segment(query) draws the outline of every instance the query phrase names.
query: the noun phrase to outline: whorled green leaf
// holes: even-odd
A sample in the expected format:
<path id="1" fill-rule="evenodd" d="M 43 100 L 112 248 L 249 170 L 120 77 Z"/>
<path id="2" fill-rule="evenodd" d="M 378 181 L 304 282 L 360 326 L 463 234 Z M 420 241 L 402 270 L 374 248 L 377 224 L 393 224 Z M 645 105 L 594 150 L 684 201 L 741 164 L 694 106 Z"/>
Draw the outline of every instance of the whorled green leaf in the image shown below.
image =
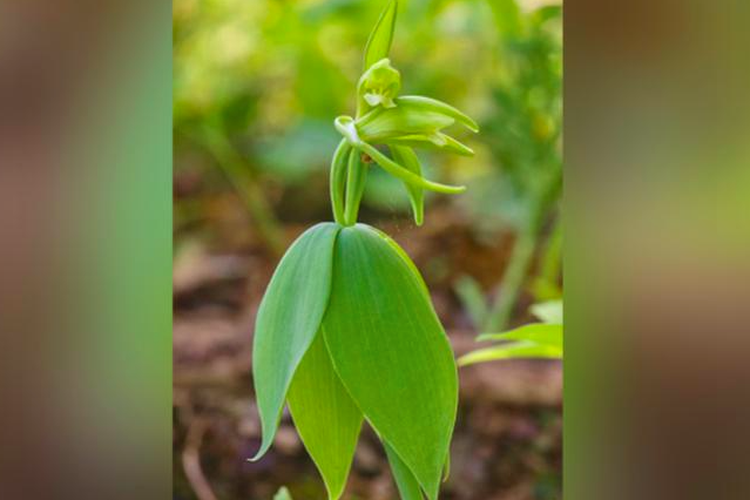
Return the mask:
<path id="1" fill-rule="evenodd" d="M 405 253 L 394 250 L 391 243 L 369 226 L 359 225 L 341 229 L 336 243 L 331 300 L 324 321 L 324 337 L 336 371 L 351 397 L 383 440 L 390 444 L 415 477 L 430 500 L 436 500 L 455 420 L 457 405 L 457 372 L 452 350 L 421 279 L 404 259 Z"/>
<path id="2" fill-rule="evenodd" d="M 289 387 L 295 371 L 319 330 L 330 296 L 334 245 L 340 226 L 332 223 L 323 223 L 310 228 L 290 247 L 275 271 L 258 311 L 254 336 L 253 373 L 256 395 L 262 426 L 262 445 L 254 459 L 259 459 L 268 449 L 273 441 Z"/>
<path id="3" fill-rule="evenodd" d="M 354 454 L 363 418 L 361 413 L 346 391 L 334 370 L 321 332 L 317 336 L 305 355 L 296 372 L 288 393 L 288 402 L 293 420 L 305 447 L 322 475 L 331 500 L 339 499 L 344 489 Z"/>
<path id="4" fill-rule="evenodd" d="M 421 165 L 415 152 L 410 148 L 405 146 L 391 145 L 389 148 L 395 161 L 417 175 L 421 176 L 422 172 Z M 416 187 L 404 182 L 410 200 L 415 222 L 418 226 L 422 225 L 424 218 L 424 189 L 420 187 Z"/>
<path id="5" fill-rule="evenodd" d="M 376 62 L 388 57 L 394 34 L 397 11 L 398 5 L 397 0 L 390 0 L 388 4 L 380 16 L 368 39 L 365 49 L 364 62 L 364 71 L 368 70 Z"/>
<path id="6" fill-rule="evenodd" d="M 394 480 L 396 484 L 402 500 L 423 500 L 424 498 L 419 483 L 409 468 L 401 459 L 388 443 L 382 442 L 390 465 Z"/>

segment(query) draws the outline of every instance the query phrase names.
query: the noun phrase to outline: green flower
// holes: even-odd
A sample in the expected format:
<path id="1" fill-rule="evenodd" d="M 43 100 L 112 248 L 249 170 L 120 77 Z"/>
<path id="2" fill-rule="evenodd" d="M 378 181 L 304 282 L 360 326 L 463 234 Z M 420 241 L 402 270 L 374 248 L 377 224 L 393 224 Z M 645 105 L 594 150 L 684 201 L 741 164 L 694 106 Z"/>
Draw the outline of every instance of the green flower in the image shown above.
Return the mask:
<path id="1" fill-rule="evenodd" d="M 344 225 L 355 223 L 368 166 L 354 157 L 364 157 L 366 161 L 373 160 L 386 171 L 403 182 L 409 196 L 416 224 L 422 225 L 424 210 L 424 190 L 453 194 L 463 192 L 466 188 L 437 183 L 423 178 L 421 163 L 413 148 L 435 149 L 455 154 L 469 156 L 474 154 L 472 149 L 442 131 L 457 122 L 474 132 L 478 132 L 478 126 L 474 120 L 455 108 L 443 102 L 423 96 L 397 96 L 401 86 L 401 76 L 387 56 L 392 38 L 392 24 L 395 20 L 395 7 L 385 11 L 369 40 L 365 60 L 365 70 L 358 83 L 358 98 L 356 119 L 346 115 L 335 118 L 335 127 L 344 137 L 333 157 L 331 172 L 331 197 L 336 221 Z M 387 146 L 390 156 L 380 151 L 377 146 Z"/>
<path id="2" fill-rule="evenodd" d="M 371 108 L 381 105 L 385 108 L 392 108 L 396 106 L 393 100 L 399 93 L 401 86 L 401 80 L 400 73 L 390 65 L 390 59 L 384 58 L 373 65 L 363 74 L 359 81 L 358 88 L 358 94 L 363 101 Z M 360 102 L 360 110 L 367 108 Z"/>

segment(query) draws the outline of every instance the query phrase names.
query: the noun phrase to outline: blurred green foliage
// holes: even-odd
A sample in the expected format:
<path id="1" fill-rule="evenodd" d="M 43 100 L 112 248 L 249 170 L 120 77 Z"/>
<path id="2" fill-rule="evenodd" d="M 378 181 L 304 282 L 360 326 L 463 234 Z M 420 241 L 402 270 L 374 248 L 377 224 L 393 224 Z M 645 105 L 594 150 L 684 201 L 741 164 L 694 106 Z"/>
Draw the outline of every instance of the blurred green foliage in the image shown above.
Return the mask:
<path id="1" fill-rule="evenodd" d="M 206 124 L 220 128 L 247 160 L 249 167 L 284 184 L 299 184 L 326 170 L 338 138 L 331 123 L 338 114 L 349 114 L 361 68 L 361 55 L 370 26 L 382 7 L 381 2 L 365 0 L 174 0 L 174 125 L 179 154 L 180 141 L 195 137 Z M 391 57 L 401 70 L 412 75 L 404 91 L 411 94 L 430 95 L 453 104 L 481 120 L 485 150 L 479 161 L 429 158 L 444 178 L 456 177 L 463 181 L 499 175 L 492 183 L 476 182 L 489 201 L 478 205 L 480 193 L 468 201 L 472 208 L 513 220 L 520 209 L 503 210 L 500 201 L 512 201 L 535 187 L 535 171 L 557 154 L 550 149 L 559 133 L 560 41 L 559 7 L 545 7 L 522 15 L 511 0 L 404 1 Z M 401 196 L 396 196 L 398 207 L 407 207 Z M 499 201 L 498 192 L 509 198 Z"/>
<path id="2" fill-rule="evenodd" d="M 335 116 L 354 113 L 355 92 L 362 67 L 361 55 L 370 29 L 385 2 L 367 0 L 173 0 L 175 171 L 197 162 L 186 160 L 199 151 L 204 175 L 218 184 L 228 178 L 245 201 L 266 240 L 278 239 L 276 218 L 285 219 L 284 207 L 262 199 L 269 186 L 282 191 L 305 192 L 306 214 L 324 214 L 328 209 L 327 170 L 339 137 L 332 124 Z M 431 96 L 454 105 L 479 121 L 480 134 L 460 133 L 455 137 L 477 151 L 474 159 L 420 152 L 426 178 L 470 186 L 465 194 L 445 200 L 466 215 L 479 234 L 493 237 L 505 230 L 519 235 L 511 265 L 500 291 L 505 303 L 490 305 L 485 326 L 495 331 L 504 327 L 537 252 L 553 254 L 540 257 L 550 277 L 536 280 L 532 287 L 539 300 L 557 297 L 559 244 L 542 241 L 554 217 L 561 189 L 562 43 L 561 5 L 555 0 L 403 0 L 390 58 L 408 78 L 401 93 Z M 408 217 L 409 202 L 401 182 L 374 168 L 362 204 L 370 210 Z"/>

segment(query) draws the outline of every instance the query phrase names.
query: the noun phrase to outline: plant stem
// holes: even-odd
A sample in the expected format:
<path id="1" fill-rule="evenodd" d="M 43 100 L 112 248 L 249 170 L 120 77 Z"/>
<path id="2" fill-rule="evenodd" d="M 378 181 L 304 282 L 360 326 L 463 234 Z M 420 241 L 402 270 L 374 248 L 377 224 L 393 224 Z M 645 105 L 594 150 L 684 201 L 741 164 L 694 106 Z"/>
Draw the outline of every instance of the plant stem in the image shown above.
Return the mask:
<path id="1" fill-rule="evenodd" d="M 537 243 L 548 209 L 557 199 L 561 187 L 562 169 L 556 169 L 555 173 L 532 200 L 526 226 L 522 228 L 514 246 L 510 262 L 504 274 L 499 287 L 499 293 L 491 308 L 483 327 L 483 332 L 498 332 L 506 329 L 525 282 L 533 260 Z"/>
<path id="2" fill-rule="evenodd" d="M 537 239 L 536 231 L 529 224 L 520 233 L 515 243 L 509 264 L 503 276 L 499 289 L 499 294 L 488 315 L 483 330 L 487 332 L 498 332 L 505 329 L 515 305 L 520 295 L 521 289 L 524 283 L 533 258 Z"/>
<path id="3" fill-rule="evenodd" d="M 251 173 L 246 163 L 242 157 L 228 140 L 222 130 L 214 125 L 204 126 L 203 133 L 207 147 L 245 205 L 256 225 L 258 232 L 266 247 L 277 257 L 283 255 L 284 249 L 284 239 L 280 225 L 273 213 L 258 181 Z"/>

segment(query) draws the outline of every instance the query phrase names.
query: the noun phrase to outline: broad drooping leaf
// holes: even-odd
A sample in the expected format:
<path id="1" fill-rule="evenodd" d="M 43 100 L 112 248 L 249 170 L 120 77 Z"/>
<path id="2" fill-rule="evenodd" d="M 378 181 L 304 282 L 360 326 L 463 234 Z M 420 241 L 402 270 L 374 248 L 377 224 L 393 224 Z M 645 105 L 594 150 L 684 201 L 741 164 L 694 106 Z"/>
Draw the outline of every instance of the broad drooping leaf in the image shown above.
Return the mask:
<path id="1" fill-rule="evenodd" d="M 364 71 L 368 70 L 373 64 L 383 59 L 388 57 L 394 34 L 396 17 L 398 5 L 396 0 L 390 0 L 388 5 L 382 13 L 369 37 L 365 50 L 364 63 Z"/>
<path id="2" fill-rule="evenodd" d="M 411 471 L 390 446 L 384 442 L 383 445 L 399 492 L 402 500 L 423 500 L 423 496 L 418 482 Z"/>
<path id="3" fill-rule="evenodd" d="M 330 295 L 334 245 L 340 226 L 332 223 L 323 223 L 310 228 L 291 246 L 277 268 L 262 300 L 256 321 L 253 356 L 253 372 L 257 402 L 261 419 L 263 436 L 261 448 L 254 459 L 260 458 L 268 449 L 272 443 L 290 384 L 295 371 L 319 330 Z"/>
<path id="4" fill-rule="evenodd" d="M 353 457 L 363 417 L 361 413 L 349 396 L 334 370 L 321 332 L 317 336 L 302 360 L 296 372 L 288 394 L 288 403 L 295 425 L 306 448 L 324 479 L 329 495 L 329 499 L 338 499 L 343 492 Z"/>
<path id="5" fill-rule="evenodd" d="M 394 249 L 391 243 L 370 227 L 360 224 L 340 230 L 336 243 L 331 300 L 324 321 L 324 336 L 336 371 L 351 397 L 383 440 L 389 444 L 413 474 L 430 499 L 436 500 L 455 420 L 457 405 L 457 373 L 452 351 L 421 279 L 405 260 L 405 254 Z"/>

